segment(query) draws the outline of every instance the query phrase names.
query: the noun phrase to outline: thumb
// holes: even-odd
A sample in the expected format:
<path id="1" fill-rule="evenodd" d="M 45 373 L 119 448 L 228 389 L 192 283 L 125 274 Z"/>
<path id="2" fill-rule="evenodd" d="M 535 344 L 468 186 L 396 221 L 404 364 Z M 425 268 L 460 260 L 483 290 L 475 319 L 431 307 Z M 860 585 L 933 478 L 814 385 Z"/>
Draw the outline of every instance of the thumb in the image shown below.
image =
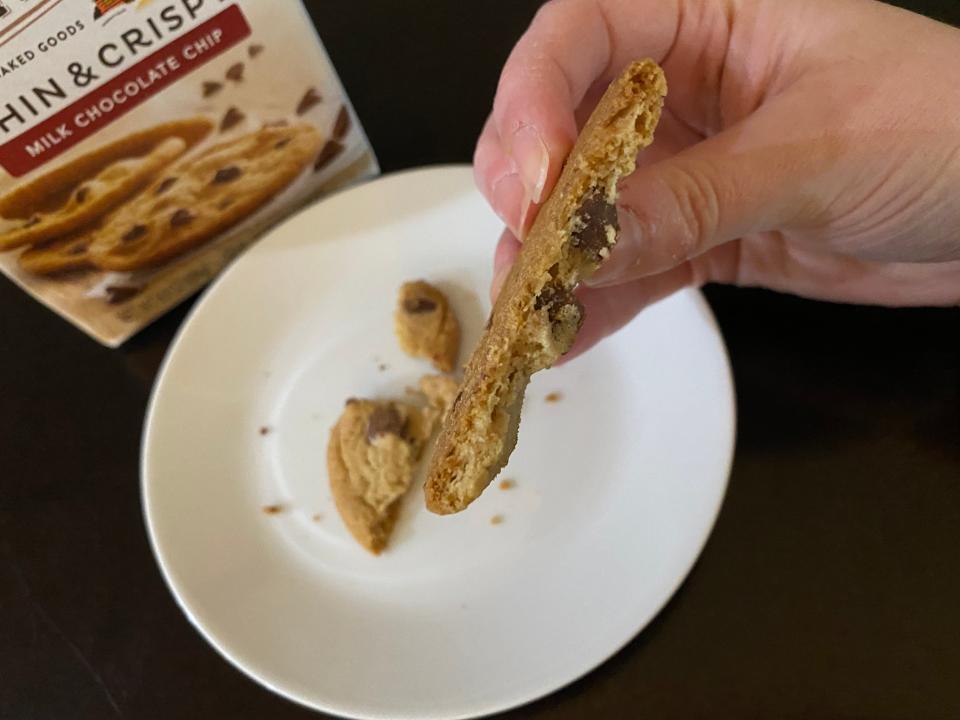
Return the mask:
<path id="1" fill-rule="evenodd" d="M 803 214 L 816 205 L 810 193 L 826 157 L 820 136 L 802 127 L 791 133 L 786 105 L 778 108 L 766 106 L 749 118 L 712 137 L 687 148 L 672 157 L 639 168 L 621 184 L 618 206 L 620 226 L 619 240 L 609 258 L 585 284 L 594 288 L 615 285 L 666 271 L 734 239 L 800 222 Z"/>

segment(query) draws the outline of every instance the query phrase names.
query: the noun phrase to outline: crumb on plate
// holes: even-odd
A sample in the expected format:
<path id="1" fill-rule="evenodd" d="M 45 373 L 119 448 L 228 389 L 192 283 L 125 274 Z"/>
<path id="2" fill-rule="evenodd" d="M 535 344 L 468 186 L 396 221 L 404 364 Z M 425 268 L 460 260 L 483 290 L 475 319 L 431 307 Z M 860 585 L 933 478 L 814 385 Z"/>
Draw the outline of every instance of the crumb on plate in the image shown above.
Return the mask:
<path id="1" fill-rule="evenodd" d="M 548 394 L 545 398 L 545 402 L 550 403 L 556 403 L 560 402 L 563 398 L 563 394 L 559 391 L 555 391 Z"/>
<path id="2" fill-rule="evenodd" d="M 501 525 L 504 521 L 504 517 L 498 514 L 493 516 L 490 520 L 491 525 Z"/>
<path id="3" fill-rule="evenodd" d="M 504 491 L 508 491 L 514 489 L 517 484 L 515 480 L 511 479 L 503 479 L 499 484 L 499 488 Z"/>
<path id="4" fill-rule="evenodd" d="M 285 508 L 283 505 L 277 504 L 263 506 L 262 510 L 266 514 L 271 515 L 275 515 L 283 512 Z"/>

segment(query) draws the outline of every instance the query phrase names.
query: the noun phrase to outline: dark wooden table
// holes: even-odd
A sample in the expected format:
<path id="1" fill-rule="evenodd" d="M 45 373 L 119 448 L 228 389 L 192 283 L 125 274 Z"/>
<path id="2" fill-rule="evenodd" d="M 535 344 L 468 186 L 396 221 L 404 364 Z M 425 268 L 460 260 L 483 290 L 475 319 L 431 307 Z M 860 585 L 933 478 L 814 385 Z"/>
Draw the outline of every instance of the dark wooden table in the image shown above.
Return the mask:
<path id="1" fill-rule="evenodd" d="M 738 392 L 739 436 L 730 490 L 714 534 L 688 581 L 657 620 L 612 660 L 576 684 L 509 716 L 539 718 L 859 718 L 918 720 L 960 718 L 960 310 L 888 310 L 819 304 L 762 292 L 711 288 L 707 292 L 729 344 Z M 119 351 L 104 350 L 5 282 L 0 284 L 0 719 L 47 720 L 102 718 L 307 718 L 314 715 L 269 693 L 227 665 L 192 629 L 165 587 L 148 547 L 140 508 L 138 462 L 141 421 L 158 365 L 189 304 L 173 312 Z M 432 0 L 329 0 L 307 2 L 387 171 L 437 162 L 469 161 L 503 60 L 538 4 L 535 0 L 464 3 Z M 906 5 L 958 24 L 960 5 L 955 0 L 905 0 Z"/>

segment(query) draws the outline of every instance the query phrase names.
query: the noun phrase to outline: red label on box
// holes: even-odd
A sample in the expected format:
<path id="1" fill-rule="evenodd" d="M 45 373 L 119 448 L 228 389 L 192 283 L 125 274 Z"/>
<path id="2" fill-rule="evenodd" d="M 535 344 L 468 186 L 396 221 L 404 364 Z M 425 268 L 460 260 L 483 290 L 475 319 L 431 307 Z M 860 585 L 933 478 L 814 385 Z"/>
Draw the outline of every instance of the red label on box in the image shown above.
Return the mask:
<path id="1" fill-rule="evenodd" d="M 35 127 L 0 147 L 0 165 L 12 176 L 19 177 L 55 158 L 143 103 L 164 89 L 251 35 L 251 29 L 238 6 L 232 6 L 125 71 L 96 90 L 83 97 Z"/>

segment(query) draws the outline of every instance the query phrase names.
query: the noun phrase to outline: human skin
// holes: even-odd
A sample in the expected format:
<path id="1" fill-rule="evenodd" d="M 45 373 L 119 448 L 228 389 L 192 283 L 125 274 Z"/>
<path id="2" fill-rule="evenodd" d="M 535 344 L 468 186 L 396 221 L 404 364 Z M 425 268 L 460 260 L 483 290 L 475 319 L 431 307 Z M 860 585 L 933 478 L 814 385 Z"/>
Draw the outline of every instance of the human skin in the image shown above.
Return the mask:
<path id="1" fill-rule="evenodd" d="M 960 86 L 953 71 L 960 65 L 960 30 L 871 0 L 553 0 L 542 7 L 504 66 L 491 115 L 478 141 L 474 166 L 478 186 L 508 227 L 497 247 L 492 295 L 496 296 L 542 201 L 547 197 L 581 126 L 605 87 L 630 60 L 650 56 L 663 66 L 670 87 L 656 142 L 639 157 L 637 171 L 621 183 L 618 207 L 622 234 L 609 260 L 580 292 L 587 318 L 571 357 L 618 329 L 647 305 L 683 287 L 715 282 L 764 287 L 825 300 L 899 306 L 960 305 Z"/>

